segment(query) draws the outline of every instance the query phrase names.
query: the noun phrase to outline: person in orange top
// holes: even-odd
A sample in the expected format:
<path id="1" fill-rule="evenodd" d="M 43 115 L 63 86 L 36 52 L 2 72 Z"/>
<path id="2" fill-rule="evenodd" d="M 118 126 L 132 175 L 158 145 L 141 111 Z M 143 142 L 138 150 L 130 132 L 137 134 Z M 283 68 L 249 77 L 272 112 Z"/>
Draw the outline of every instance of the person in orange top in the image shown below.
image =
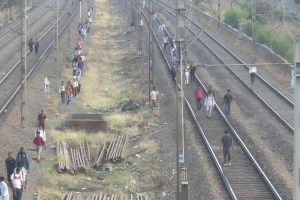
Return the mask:
<path id="1" fill-rule="evenodd" d="M 69 81 L 68 83 L 67 81 L 67 84 L 65 88 L 65 92 L 67 99 L 66 104 L 67 102 L 67 105 L 72 103 L 72 96 L 71 98 L 72 92 L 72 88 Z"/>

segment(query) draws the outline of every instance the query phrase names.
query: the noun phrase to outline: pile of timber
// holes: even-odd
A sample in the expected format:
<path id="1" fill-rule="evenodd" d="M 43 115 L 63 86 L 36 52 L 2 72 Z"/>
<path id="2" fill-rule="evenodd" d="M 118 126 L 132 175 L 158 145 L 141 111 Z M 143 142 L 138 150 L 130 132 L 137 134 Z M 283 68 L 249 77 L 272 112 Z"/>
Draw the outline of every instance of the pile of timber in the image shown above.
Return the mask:
<path id="1" fill-rule="evenodd" d="M 76 148 L 71 148 L 66 142 L 62 141 L 58 142 L 57 146 L 58 166 L 58 171 L 66 171 L 70 172 L 83 171 L 90 168 L 90 162 L 91 160 L 89 146 L 87 142 L 86 141 L 79 144 L 80 145 Z"/>
<path id="2" fill-rule="evenodd" d="M 95 193 L 86 198 L 83 199 L 86 200 L 146 200 L 150 199 L 148 198 L 143 194 L 131 194 L 128 196 L 123 194 L 119 195 L 115 194 L 110 195 L 99 193 L 101 194 L 97 194 Z M 63 197 L 62 200 L 79 200 L 78 195 L 76 195 L 72 192 L 68 192 L 70 193 L 66 193 Z"/>
<path id="3" fill-rule="evenodd" d="M 129 136 L 127 135 L 124 135 L 120 136 L 115 136 L 111 142 L 110 143 L 106 142 L 101 146 L 99 143 L 98 150 L 99 148 L 98 154 L 96 157 L 94 164 L 95 167 L 101 166 L 103 162 L 114 162 L 119 161 L 125 159 L 126 154 L 126 150 L 128 145 Z"/>

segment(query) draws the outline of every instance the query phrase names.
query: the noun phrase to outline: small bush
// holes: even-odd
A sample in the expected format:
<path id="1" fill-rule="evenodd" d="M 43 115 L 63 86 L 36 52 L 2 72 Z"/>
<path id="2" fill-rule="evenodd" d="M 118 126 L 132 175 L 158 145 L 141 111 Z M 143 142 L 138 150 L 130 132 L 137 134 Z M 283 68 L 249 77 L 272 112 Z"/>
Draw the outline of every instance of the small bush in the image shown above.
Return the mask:
<path id="1" fill-rule="evenodd" d="M 243 31 L 247 36 L 252 37 L 252 21 L 250 20 L 245 20 L 243 24 Z"/>
<path id="2" fill-rule="evenodd" d="M 256 41 L 259 43 L 268 45 L 269 43 L 270 32 L 267 27 L 264 26 L 258 23 L 257 22 L 256 29 Z"/>
<path id="3" fill-rule="evenodd" d="M 228 24 L 234 28 L 237 29 L 239 29 L 239 23 L 240 23 L 243 16 L 243 15 L 240 9 L 236 7 L 233 7 L 225 11 L 224 16 L 224 22 Z"/>

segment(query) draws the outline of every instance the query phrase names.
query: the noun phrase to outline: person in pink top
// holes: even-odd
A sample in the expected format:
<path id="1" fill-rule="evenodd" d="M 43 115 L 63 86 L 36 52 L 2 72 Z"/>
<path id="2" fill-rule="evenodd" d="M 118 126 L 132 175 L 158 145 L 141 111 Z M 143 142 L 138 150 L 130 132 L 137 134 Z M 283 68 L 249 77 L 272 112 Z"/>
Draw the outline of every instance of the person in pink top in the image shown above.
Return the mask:
<path id="1" fill-rule="evenodd" d="M 79 37 L 76 42 L 76 46 L 78 49 L 82 49 L 82 42 Z"/>
<path id="2" fill-rule="evenodd" d="M 200 84 L 199 84 L 197 88 L 194 93 L 194 95 L 196 99 L 197 109 L 200 110 L 201 110 L 202 100 L 204 97 L 204 91 Z"/>
<path id="3" fill-rule="evenodd" d="M 46 148 L 45 147 L 45 143 L 43 139 L 40 135 L 40 133 L 38 130 L 36 133 L 36 136 L 33 141 L 33 144 L 36 145 L 37 154 L 38 156 L 37 161 L 40 162 L 41 154 L 42 147 Z"/>

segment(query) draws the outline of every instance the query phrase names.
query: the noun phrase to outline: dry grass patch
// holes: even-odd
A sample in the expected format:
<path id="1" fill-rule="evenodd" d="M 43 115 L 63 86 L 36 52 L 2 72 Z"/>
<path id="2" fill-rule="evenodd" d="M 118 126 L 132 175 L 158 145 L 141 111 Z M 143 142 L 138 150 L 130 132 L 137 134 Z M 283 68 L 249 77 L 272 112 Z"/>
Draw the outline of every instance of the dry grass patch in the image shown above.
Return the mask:
<path id="1" fill-rule="evenodd" d="M 131 127 L 136 126 L 140 123 L 145 120 L 142 114 L 140 113 L 135 114 L 131 113 L 113 113 L 106 118 L 108 125 L 109 128 L 113 130 L 120 130 L 126 127 Z"/>

